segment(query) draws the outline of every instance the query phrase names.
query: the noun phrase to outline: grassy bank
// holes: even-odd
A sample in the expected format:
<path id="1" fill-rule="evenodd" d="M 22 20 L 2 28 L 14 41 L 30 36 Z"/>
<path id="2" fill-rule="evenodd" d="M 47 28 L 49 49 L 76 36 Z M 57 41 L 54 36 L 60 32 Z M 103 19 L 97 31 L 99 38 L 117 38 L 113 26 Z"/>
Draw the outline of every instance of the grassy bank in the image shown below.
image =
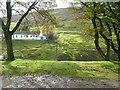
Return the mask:
<path id="1" fill-rule="evenodd" d="M 81 62 L 77 61 L 56 61 L 52 60 L 54 61 L 40 60 L 24 60 L 18 59 L 16 60 L 11 62 L 7 61 L 0 61 L 2 64 L 2 68 L 4 76 L 5 75 L 23 75 L 25 74 L 38 75 L 42 73 L 48 73 L 60 75 L 64 76 L 79 77 L 89 77 L 94 78 L 111 79 L 117 79 L 118 77 L 117 68 L 118 70 L 118 64 L 115 64 L 111 62 L 107 61 L 79 61 Z"/>

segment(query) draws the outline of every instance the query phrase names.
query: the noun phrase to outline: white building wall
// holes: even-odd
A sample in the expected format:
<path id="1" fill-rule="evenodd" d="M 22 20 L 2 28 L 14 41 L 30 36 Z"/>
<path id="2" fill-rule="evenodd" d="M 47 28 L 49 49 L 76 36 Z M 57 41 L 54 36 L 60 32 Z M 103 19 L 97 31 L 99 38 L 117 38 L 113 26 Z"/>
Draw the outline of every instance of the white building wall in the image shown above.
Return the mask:
<path id="1" fill-rule="evenodd" d="M 13 36 L 12 34 L 12 39 L 17 39 L 30 40 L 41 40 L 41 36 L 36 36 L 38 37 L 28 34 L 29 35 L 18 34 L 14 34 Z M 46 37 L 44 36 L 42 36 L 45 41 Z"/>

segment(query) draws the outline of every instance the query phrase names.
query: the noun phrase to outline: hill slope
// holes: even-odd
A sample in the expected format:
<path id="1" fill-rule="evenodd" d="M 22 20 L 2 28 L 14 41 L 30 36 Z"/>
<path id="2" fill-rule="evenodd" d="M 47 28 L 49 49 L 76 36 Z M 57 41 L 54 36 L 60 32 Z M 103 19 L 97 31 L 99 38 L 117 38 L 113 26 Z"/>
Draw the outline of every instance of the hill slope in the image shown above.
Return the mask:
<path id="1" fill-rule="evenodd" d="M 63 21 L 72 19 L 72 18 L 80 16 L 82 13 L 82 11 L 78 11 L 76 12 L 68 8 L 58 8 L 60 9 L 55 9 L 49 12 L 56 17 L 57 21 Z M 20 19 L 21 15 L 13 15 L 12 18 L 12 22 L 16 22 Z M 29 20 L 34 20 L 34 17 L 32 15 L 28 15 L 25 17 Z M 35 17 L 37 17 L 36 15 Z M 26 20 L 25 18 L 24 20 Z"/>

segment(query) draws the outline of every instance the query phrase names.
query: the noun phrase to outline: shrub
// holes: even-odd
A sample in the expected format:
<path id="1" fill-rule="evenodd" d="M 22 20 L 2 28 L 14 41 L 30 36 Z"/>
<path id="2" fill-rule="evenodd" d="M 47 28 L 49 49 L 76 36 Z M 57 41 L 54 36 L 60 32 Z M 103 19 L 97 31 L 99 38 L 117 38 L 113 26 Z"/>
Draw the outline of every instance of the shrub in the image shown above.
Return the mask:
<path id="1" fill-rule="evenodd" d="M 48 40 L 53 40 L 57 38 L 54 33 L 53 31 L 48 31 L 46 36 Z"/>

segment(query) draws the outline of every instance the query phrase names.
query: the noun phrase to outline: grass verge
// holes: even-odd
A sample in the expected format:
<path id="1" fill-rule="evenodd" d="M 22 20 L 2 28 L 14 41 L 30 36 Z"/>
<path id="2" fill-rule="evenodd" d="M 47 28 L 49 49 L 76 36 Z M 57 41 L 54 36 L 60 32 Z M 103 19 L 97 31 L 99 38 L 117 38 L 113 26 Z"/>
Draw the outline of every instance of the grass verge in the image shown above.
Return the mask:
<path id="1" fill-rule="evenodd" d="M 81 77 L 86 78 L 84 77 L 93 78 L 110 79 L 117 79 L 118 77 L 118 64 L 115 64 L 111 62 L 107 61 L 56 61 L 52 60 L 54 61 L 40 60 L 24 60 L 18 59 L 16 60 L 11 62 L 9 61 L 0 61 L 1 64 L 2 62 L 2 69 L 3 75 L 23 75 L 27 74 L 34 75 L 39 75 L 45 73 L 57 74 L 58 75 L 74 77 Z"/>

